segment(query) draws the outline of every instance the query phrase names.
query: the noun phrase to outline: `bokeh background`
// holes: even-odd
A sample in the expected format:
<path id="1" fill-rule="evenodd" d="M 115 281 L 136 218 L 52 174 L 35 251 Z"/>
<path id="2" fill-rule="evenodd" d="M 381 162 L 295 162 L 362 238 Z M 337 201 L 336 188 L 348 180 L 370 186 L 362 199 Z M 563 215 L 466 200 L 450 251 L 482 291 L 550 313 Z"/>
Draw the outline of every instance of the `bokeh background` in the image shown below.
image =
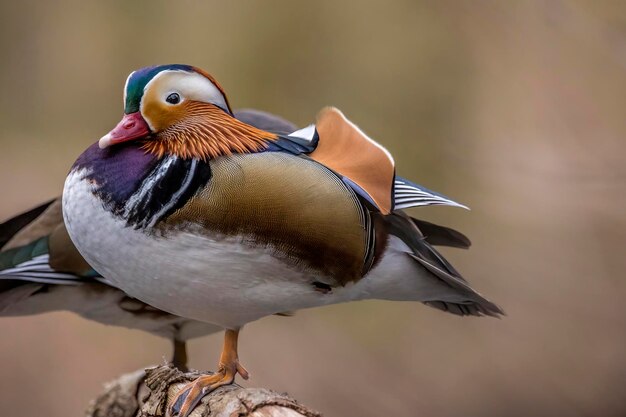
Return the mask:
<path id="1" fill-rule="evenodd" d="M 626 2 L 611 1 L 495 1 L 410 0 L 389 2 L 356 0 L 146 1 L 0 1 L 0 220 L 59 194 L 69 166 L 81 151 L 117 123 L 122 112 L 122 86 L 129 71 L 155 63 L 190 63 L 208 70 L 224 85 L 235 107 L 253 107 L 271 111 L 305 126 L 322 106 L 334 104 L 395 155 L 399 173 L 473 207 L 471 212 L 450 208 L 411 209 L 412 215 L 461 229 L 474 240 L 471 251 L 445 250 L 446 254 L 478 289 L 503 306 L 509 315 L 502 320 L 459 318 L 413 303 L 364 302 L 299 312 L 293 318 L 269 317 L 244 328 L 240 355 L 253 376 L 244 386 L 264 386 L 289 393 L 328 416 L 596 416 L 626 416 L 626 184 Z M 0 413 L 14 416 L 78 417 L 108 379 L 170 357 L 170 342 L 136 331 L 107 327 L 62 312 L 23 318 L 0 318 Z M 191 341 L 191 366 L 212 370 L 220 352 L 221 335 Z"/>

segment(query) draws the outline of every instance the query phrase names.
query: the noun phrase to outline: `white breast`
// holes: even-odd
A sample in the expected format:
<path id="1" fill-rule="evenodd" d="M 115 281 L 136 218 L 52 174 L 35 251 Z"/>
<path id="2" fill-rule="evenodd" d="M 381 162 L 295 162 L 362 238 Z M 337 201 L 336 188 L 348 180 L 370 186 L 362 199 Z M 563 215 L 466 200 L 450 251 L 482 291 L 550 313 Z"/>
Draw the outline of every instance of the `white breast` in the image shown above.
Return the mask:
<path id="1" fill-rule="evenodd" d="M 314 277 L 289 266 L 272 256 L 269 251 L 244 245 L 236 238 L 208 237 L 204 234 L 181 232 L 165 236 L 153 235 L 126 226 L 123 220 L 116 217 L 103 207 L 102 203 L 92 192 L 93 185 L 82 179 L 85 173 L 73 172 L 66 180 L 63 199 L 63 210 L 68 232 L 81 253 L 90 264 L 109 281 L 132 296 L 165 311 L 186 317 L 230 327 L 235 327 L 270 314 L 324 303 L 323 298 L 310 284 Z"/>
<path id="2" fill-rule="evenodd" d="M 378 267 L 357 283 L 334 289 L 331 294 L 321 294 L 310 283 L 318 279 L 313 272 L 298 270 L 273 257 L 270 250 L 243 244 L 239 238 L 214 236 L 187 231 L 161 235 L 150 234 L 126 226 L 125 222 L 104 208 L 102 202 L 92 193 L 93 185 L 84 179 L 84 171 L 70 173 L 66 181 L 63 198 L 63 211 L 67 229 L 75 245 L 88 262 L 112 284 L 134 297 L 162 310 L 181 316 L 219 325 L 226 328 L 234 328 L 262 317 L 280 312 L 367 298 L 414 300 L 429 299 L 432 295 L 432 279 L 425 280 L 412 262 L 399 250 L 389 250 Z"/>

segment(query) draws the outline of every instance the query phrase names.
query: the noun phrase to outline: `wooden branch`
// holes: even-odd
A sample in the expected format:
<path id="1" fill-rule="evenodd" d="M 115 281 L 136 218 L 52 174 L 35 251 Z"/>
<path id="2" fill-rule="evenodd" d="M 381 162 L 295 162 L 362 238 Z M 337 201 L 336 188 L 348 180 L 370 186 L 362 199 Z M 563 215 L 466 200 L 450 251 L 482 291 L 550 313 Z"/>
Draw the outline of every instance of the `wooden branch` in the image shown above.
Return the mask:
<path id="1" fill-rule="evenodd" d="M 185 384 L 201 375 L 195 371 L 183 373 L 169 364 L 127 374 L 106 385 L 104 393 L 91 403 L 86 413 L 87 417 L 166 417 L 166 412 L 179 391 Z M 192 413 L 190 417 L 322 417 L 319 413 L 299 404 L 286 394 L 280 394 L 264 388 L 244 388 L 234 384 L 217 389 L 205 397 Z"/>

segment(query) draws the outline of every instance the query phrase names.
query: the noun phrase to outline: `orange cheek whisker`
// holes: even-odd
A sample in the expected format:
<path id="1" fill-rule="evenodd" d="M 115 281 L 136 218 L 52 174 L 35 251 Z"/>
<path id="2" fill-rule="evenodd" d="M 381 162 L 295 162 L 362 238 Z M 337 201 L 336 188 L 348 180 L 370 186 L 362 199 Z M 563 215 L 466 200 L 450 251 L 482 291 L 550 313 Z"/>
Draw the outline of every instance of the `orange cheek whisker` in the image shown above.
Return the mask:
<path id="1" fill-rule="evenodd" d="M 152 140 L 147 141 L 142 148 L 161 157 L 168 153 L 184 158 L 197 158 L 205 160 L 235 153 L 241 153 L 256 152 L 266 148 L 269 141 L 276 140 L 276 135 L 253 127 L 233 118 L 214 106 L 205 103 L 193 102 L 188 102 L 185 109 L 181 110 L 177 122 L 173 122 Z"/>

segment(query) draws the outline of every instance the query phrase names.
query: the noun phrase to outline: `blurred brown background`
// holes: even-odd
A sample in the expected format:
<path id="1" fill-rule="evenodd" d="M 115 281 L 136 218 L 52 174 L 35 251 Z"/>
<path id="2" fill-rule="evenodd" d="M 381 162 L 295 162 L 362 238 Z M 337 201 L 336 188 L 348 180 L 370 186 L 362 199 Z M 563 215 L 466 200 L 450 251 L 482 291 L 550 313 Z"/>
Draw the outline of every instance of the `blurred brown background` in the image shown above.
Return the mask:
<path id="1" fill-rule="evenodd" d="M 411 214 L 460 229 L 473 239 L 470 251 L 444 251 L 477 288 L 502 305 L 509 315 L 502 320 L 456 318 L 417 304 L 366 302 L 300 312 L 293 318 L 272 317 L 249 325 L 242 334 L 241 358 L 253 376 L 245 385 L 265 386 L 289 393 L 329 416 L 593 416 L 626 416 L 626 279 L 626 162 L 626 2 L 613 1 L 342 1 L 100 1 L 70 0 L 0 2 L 0 220 L 59 194 L 67 171 L 77 154 L 116 124 L 122 112 L 122 86 L 129 71 L 154 63 L 190 63 L 210 71 L 224 85 L 235 107 L 255 107 L 274 112 L 305 126 L 323 105 L 334 104 L 395 155 L 399 173 L 473 207 L 471 212 L 450 208 L 412 209 Z M 43 415 L 54 417 L 79 416 L 108 379 L 170 357 L 169 342 L 140 332 L 102 326 L 64 312 L 40 316 L 0 319 L 0 411 L 15 417 Z M 192 367 L 212 369 L 218 357 L 222 336 L 212 336 L 191 342 Z"/>

